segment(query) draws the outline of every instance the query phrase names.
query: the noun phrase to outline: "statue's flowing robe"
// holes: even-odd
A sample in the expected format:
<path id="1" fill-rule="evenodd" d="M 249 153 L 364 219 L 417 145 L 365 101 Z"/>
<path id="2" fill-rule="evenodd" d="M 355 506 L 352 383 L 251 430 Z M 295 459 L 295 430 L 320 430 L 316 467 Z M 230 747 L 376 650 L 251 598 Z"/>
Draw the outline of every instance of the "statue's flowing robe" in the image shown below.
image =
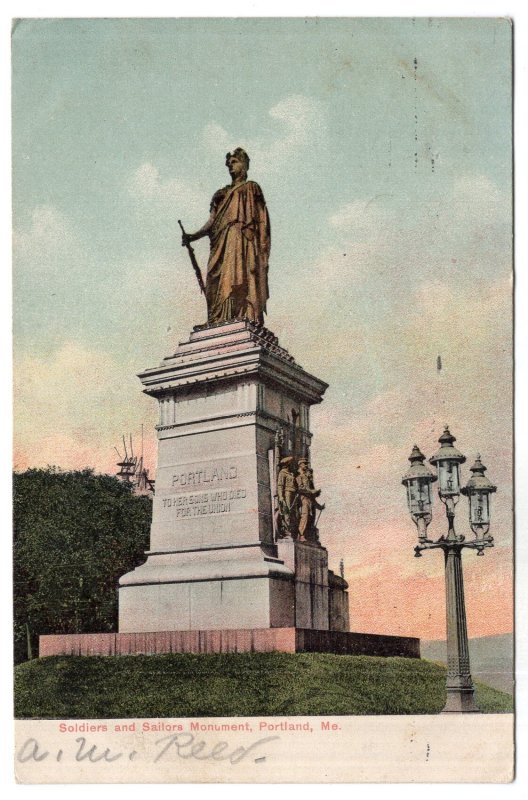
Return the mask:
<path id="1" fill-rule="evenodd" d="M 210 232 L 210 252 L 206 283 L 206 294 L 209 324 L 236 318 L 245 318 L 262 325 L 268 294 L 268 262 L 271 238 L 269 217 L 262 192 L 258 184 L 251 180 L 235 186 L 228 186 L 216 192 L 212 199 L 211 208 L 214 218 Z"/>

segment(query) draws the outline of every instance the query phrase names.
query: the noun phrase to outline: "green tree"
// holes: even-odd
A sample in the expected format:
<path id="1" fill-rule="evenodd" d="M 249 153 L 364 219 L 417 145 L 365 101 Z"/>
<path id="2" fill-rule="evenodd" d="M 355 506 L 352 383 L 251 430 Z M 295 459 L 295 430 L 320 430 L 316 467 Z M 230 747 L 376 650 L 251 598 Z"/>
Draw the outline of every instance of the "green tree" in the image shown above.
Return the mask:
<path id="1" fill-rule="evenodd" d="M 38 653 L 38 635 L 49 633 L 105 632 L 117 629 L 117 587 L 119 577 L 145 560 L 151 517 L 151 498 L 133 495 L 129 486 L 109 475 L 97 475 L 91 470 L 64 472 L 56 468 L 28 470 L 14 475 L 14 581 L 15 663 L 28 658 L 28 627 L 33 654 Z"/>

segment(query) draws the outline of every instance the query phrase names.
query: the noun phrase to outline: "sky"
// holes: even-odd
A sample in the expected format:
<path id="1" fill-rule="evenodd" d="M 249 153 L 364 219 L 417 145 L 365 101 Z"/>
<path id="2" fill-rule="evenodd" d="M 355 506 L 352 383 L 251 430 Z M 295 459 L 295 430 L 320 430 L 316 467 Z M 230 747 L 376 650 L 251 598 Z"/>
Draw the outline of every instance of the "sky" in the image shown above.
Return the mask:
<path id="1" fill-rule="evenodd" d="M 414 560 L 415 533 L 400 480 L 415 442 L 430 457 L 447 422 L 467 460 L 462 478 L 479 451 L 499 492 L 493 497 L 492 530 L 497 545 L 482 558 L 467 550 L 464 559 L 469 636 L 498 634 L 512 630 L 511 189 L 511 28 L 505 19 L 23 20 L 13 33 L 13 132 L 15 469 L 54 464 L 66 469 L 88 467 L 114 473 L 115 450 L 124 432 L 138 440 L 144 424 L 146 461 L 155 470 L 157 403 L 142 394 L 137 372 L 160 362 L 206 315 L 178 230 L 177 218 L 191 231 L 205 222 L 212 192 L 229 181 L 223 156 L 240 145 L 251 155 L 250 177 L 262 185 L 271 217 L 270 299 L 266 323 L 299 364 L 330 384 L 323 404 L 312 411 L 312 464 L 326 507 L 319 529 L 335 569 L 342 557 L 350 587 L 351 630 L 441 638 L 445 629 L 443 559 L 436 551 Z M 438 537 L 447 530 L 443 508 L 437 498 L 430 532 Z M 466 500 L 460 499 L 457 530 L 468 535 Z M 194 246 L 201 265 L 207 263 L 206 241 Z"/>

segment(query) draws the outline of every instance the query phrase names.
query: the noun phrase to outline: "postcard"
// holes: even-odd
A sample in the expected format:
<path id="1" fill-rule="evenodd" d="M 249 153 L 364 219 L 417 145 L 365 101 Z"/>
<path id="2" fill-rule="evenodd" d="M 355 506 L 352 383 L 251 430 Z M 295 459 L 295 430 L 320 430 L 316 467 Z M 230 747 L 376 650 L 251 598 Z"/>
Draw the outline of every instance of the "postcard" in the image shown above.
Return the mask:
<path id="1" fill-rule="evenodd" d="M 514 774 L 512 421 L 512 25 L 503 18 L 21 18 L 12 27 L 14 292 L 14 533 L 15 775 L 19 783 L 315 783 L 510 782 Z"/>

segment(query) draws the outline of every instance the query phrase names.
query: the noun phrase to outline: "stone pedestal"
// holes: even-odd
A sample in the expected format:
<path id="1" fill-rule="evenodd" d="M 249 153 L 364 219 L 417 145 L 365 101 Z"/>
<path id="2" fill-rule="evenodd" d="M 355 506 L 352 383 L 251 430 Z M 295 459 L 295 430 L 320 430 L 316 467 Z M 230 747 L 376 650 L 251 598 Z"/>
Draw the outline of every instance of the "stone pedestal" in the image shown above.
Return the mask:
<path id="1" fill-rule="evenodd" d="M 274 334 L 247 321 L 235 321 L 198 329 L 157 367 L 139 374 L 146 393 L 158 399 L 160 411 L 158 430 L 159 446 L 150 548 L 146 562 L 119 580 L 119 632 L 138 632 L 279 628 L 330 629 L 328 552 L 316 543 L 274 541 L 273 497 L 275 490 L 274 450 L 277 430 L 283 426 L 296 440 L 292 445 L 299 455 L 308 455 L 310 446 L 309 408 L 320 401 L 328 385 L 303 370 L 279 344 Z"/>
<path id="2" fill-rule="evenodd" d="M 294 601 L 294 627 L 324 630 L 329 630 L 329 610 L 328 555 L 327 550 L 319 545 L 286 539 L 278 542 L 277 549 L 280 557 L 293 573 L 295 590 Z"/>

